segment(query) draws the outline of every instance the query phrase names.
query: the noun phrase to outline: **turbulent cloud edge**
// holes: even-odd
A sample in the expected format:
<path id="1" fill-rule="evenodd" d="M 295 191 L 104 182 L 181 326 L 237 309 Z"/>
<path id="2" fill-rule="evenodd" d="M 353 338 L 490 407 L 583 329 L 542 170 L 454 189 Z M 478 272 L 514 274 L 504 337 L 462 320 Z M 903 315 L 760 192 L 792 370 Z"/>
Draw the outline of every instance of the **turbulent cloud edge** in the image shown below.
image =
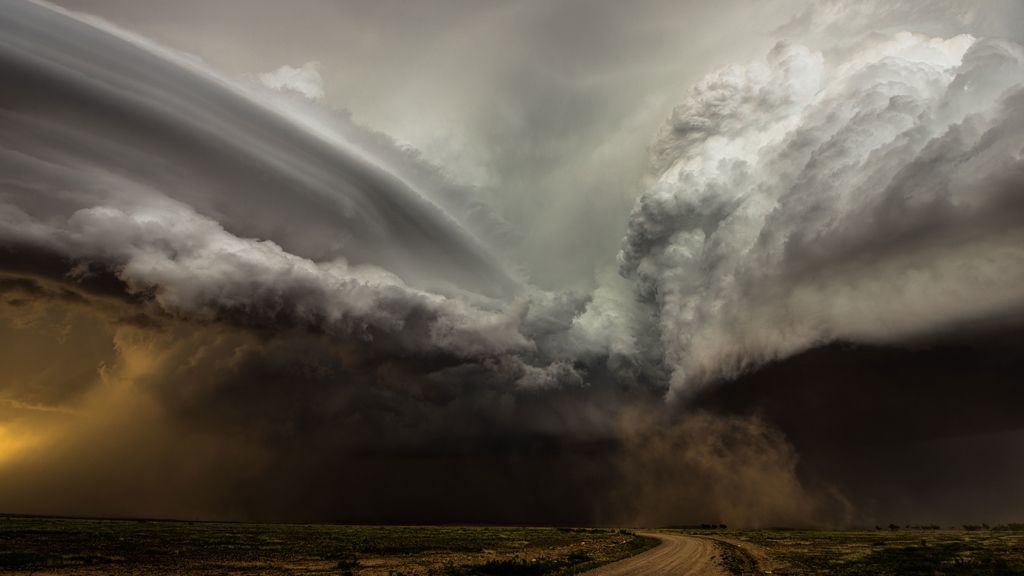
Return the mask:
<path id="1" fill-rule="evenodd" d="M 409 352 L 453 354 L 459 358 L 527 351 L 532 345 L 518 330 L 522 315 L 515 309 L 481 308 L 461 299 L 440 296 L 409 287 L 393 274 L 374 266 L 351 266 L 343 259 L 320 263 L 288 253 L 272 241 L 235 237 L 215 222 L 169 200 L 159 207 L 133 213 L 109 206 L 78 210 L 60 227 L 37 221 L 7 205 L 0 212 L 3 235 L 8 244 L 50 249 L 80 263 L 71 270 L 72 277 L 87 277 L 93 268 L 113 270 L 131 294 L 149 294 L 162 309 L 174 315 L 208 320 L 240 318 L 243 323 L 258 326 L 288 322 L 346 337 L 352 337 Z"/>
<path id="2" fill-rule="evenodd" d="M 655 307 L 674 396 L 766 361 L 833 340 L 885 342 L 943 329 L 960 322 L 993 318 L 1024 304 L 1024 255 L 1019 215 L 1024 137 L 1024 50 L 1013 43 L 962 36 L 945 39 L 902 32 L 867 44 L 846 59 L 834 60 L 797 44 L 779 43 L 763 62 L 727 67 L 705 78 L 676 109 L 652 149 L 652 182 L 635 206 L 619 257 L 622 273 L 636 282 L 638 293 Z"/>

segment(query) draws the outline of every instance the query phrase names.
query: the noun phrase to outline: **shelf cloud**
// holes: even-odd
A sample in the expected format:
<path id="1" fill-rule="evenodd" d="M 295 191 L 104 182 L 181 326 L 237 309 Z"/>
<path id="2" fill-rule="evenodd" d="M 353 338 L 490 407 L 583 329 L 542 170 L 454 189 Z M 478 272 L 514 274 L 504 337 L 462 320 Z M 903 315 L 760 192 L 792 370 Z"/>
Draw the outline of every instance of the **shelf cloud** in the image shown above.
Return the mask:
<path id="1" fill-rule="evenodd" d="M 0 508 L 8 512 L 296 521 L 788 525 L 845 526 L 903 522 L 1012 521 L 1024 502 L 967 496 L 1024 476 L 1017 463 L 1024 422 L 1006 406 L 1020 406 L 1018 344 L 1024 297 L 1024 163 L 1024 50 L 1010 25 L 1024 15 L 1014 3 L 939 2 L 767 4 L 643 3 L 436 4 L 418 27 L 382 8 L 312 2 L 295 15 L 315 31 L 320 21 L 364 21 L 365 35 L 345 28 L 332 49 L 277 56 L 257 42 L 242 56 L 163 23 L 190 15 L 239 39 L 231 1 L 205 11 L 191 1 L 147 17 L 132 2 L 0 0 L 0 463 Z M 277 3 L 253 3 L 250 34 L 281 25 Z M 750 22 L 752 9 L 761 25 L 719 49 L 730 23 Z M 468 22 L 491 31 L 436 38 Z M 291 47 L 311 35 L 281 28 Z M 919 484 L 929 488 L 911 504 L 902 496 Z M 415 75 L 401 61 L 416 56 L 422 69 Z"/>

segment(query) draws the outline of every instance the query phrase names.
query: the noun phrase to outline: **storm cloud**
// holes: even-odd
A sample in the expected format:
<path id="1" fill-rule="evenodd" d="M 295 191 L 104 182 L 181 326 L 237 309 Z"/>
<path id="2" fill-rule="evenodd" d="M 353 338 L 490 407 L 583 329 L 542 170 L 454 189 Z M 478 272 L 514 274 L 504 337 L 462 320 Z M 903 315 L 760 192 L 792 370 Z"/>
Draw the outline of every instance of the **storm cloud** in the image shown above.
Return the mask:
<path id="1" fill-rule="evenodd" d="M 637 279 L 642 291 L 657 303 L 666 354 L 674 369 L 674 391 L 702 380 L 734 375 L 749 362 L 758 363 L 834 340 L 883 342 L 1013 313 L 1021 305 L 1020 242 L 1021 125 L 1024 81 L 1024 53 L 1018 45 L 963 36 L 941 39 L 901 33 L 872 42 L 842 62 L 830 62 L 820 53 L 785 43 L 777 45 L 763 63 L 727 68 L 704 79 L 676 111 L 653 148 L 655 182 L 638 201 L 620 257 L 624 272 Z"/>
<path id="2" fill-rule="evenodd" d="M 105 19 L 38 2 L 0 0 L 0 468 L 0 508 L 7 512 L 296 521 L 787 525 L 843 526 L 895 522 L 1013 521 L 1024 505 L 1007 487 L 1024 476 L 1012 455 L 1020 453 L 1018 333 L 1024 294 L 1021 202 L 1024 101 L 1024 50 L 1013 37 L 1021 9 L 1011 3 L 920 2 L 798 5 L 561 3 L 394 5 L 304 4 L 299 15 L 312 31 L 330 21 L 345 29 L 332 50 L 285 26 L 276 3 L 254 3 L 244 24 L 233 2 L 160 7 L 155 16 L 114 0 L 61 3 Z M 240 27 L 289 39 L 276 54 L 258 42 L 240 52 Z M 197 38 L 178 25 L 190 18 L 221 33 Z M 417 73 L 403 61 L 422 46 Z"/>

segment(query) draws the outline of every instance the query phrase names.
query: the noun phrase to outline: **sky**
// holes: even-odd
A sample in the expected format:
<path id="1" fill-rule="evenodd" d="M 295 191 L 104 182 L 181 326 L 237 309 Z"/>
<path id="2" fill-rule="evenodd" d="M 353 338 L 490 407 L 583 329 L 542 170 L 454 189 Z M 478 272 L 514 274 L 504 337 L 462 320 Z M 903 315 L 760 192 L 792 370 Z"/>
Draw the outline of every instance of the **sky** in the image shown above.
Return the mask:
<path id="1" fill-rule="evenodd" d="M 8 513 L 269 521 L 622 525 L 853 526 L 1019 522 L 1024 516 L 1022 313 L 1024 309 L 1024 7 L 1015 1 L 757 2 L 428 1 L 422 2 L 246 1 L 0 0 L 0 511 Z"/>

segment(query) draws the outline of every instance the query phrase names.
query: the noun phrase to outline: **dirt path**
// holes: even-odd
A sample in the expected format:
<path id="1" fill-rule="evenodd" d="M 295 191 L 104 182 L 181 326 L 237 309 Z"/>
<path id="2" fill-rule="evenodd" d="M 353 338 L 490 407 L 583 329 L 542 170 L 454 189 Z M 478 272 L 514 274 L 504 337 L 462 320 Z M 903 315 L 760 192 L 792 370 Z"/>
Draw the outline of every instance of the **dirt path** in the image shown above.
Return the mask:
<path id="1" fill-rule="evenodd" d="M 618 562 L 587 572 L 587 576 L 623 576 L 627 575 L 646 576 L 726 576 L 717 561 L 718 553 L 715 543 L 705 539 L 677 534 L 661 533 L 642 533 L 642 535 L 660 539 L 662 544 L 646 552 Z"/>

